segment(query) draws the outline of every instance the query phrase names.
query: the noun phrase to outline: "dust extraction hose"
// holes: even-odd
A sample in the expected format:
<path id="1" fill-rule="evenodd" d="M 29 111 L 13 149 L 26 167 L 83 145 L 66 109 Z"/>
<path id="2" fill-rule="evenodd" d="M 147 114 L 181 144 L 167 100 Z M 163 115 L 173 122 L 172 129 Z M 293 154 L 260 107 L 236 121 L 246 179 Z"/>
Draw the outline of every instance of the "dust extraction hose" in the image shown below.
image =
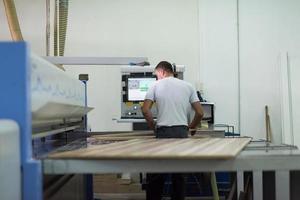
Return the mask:
<path id="1" fill-rule="evenodd" d="M 65 46 L 66 37 L 68 18 L 68 7 L 69 1 L 67 0 L 56 0 L 55 9 L 55 20 L 54 39 L 54 55 L 57 56 L 64 56 Z"/>

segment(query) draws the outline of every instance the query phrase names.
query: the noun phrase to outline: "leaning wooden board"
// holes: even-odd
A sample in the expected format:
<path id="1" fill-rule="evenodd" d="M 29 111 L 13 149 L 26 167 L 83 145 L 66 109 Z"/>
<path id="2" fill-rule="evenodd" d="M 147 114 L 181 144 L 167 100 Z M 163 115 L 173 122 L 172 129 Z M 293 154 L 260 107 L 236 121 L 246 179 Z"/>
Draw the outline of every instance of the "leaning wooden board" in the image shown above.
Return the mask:
<path id="1" fill-rule="evenodd" d="M 56 153 L 50 154 L 48 158 L 55 159 L 87 159 L 92 160 L 115 159 L 229 159 L 233 158 L 250 142 L 251 138 L 208 138 L 196 139 L 189 138 L 185 139 L 136 139 L 108 144 L 102 145 L 91 145 L 86 148 L 77 150 Z"/>

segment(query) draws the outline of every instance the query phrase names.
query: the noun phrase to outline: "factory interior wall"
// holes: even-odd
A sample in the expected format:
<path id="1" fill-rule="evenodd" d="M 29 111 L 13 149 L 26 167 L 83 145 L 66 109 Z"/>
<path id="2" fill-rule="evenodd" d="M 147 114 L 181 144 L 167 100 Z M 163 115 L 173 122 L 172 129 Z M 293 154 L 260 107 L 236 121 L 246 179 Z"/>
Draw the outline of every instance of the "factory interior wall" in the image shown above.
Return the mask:
<path id="1" fill-rule="evenodd" d="M 300 25 L 300 13 L 298 12 L 300 8 L 300 2 L 296 0 L 280 1 L 282 0 L 266 0 L 262 1 L 256 0 L 252 1 L 240 0 L 240 57 L 241 63 L 240 67 L 241 83 L 241 132 L 249 135 L 250 133 L 258 138 L 263 136 L 265 131 L 264 120 L 264 106 L 268 105 L 270 110 L 271 126 L 275 142 L 280 142 L 281 140 L 285 143 L 291 143 L 291 137 L 287 128 L 292 121 L 294 125 L 289 128 L 294 130 L 294 136 L 295 144 L 300 145 L 300 138 L 298 135 L 300 131 L 298 124 L 300 123 L 299 110 L 299 104 L 296 100 L 300 98 L 299 89 L 300 85 L 296 83 L 297 79 L 295 77 L 300 75 L 299 67 Z M 290 77 L 291 85 L 290 97 L 289 98 L 283 86 L 288 83 L 288 79 L 280 71 L 290 68 L 292 72 Z M 289 108 L 290 105 L 294 108 L 289 113 L 294 116 L 289 121 L 284 114 Z M 286 97 L 295 101 L 285 102 Z M 286 53 L 289 57 L 287 62 Z"/>
<path id="2" fill-rule="evenodd" d="M 267 0 L 261 1 L 248 1 L 242 0 L 240 3 L 240 53 L 241 107 L 241 132 L 247 134 L 250 132 L 257 138 L 265 137 L 265 112 L 264 107 L 268 104 L 273 135 L 277 141 L 281 141 L 281 111 L 280 92 L 278 56 L 279 56 L 281 50 L 280 43 L 281 38 L 280 37 L 281 32 L 280 28 L 284 28 L 284 25 L 280 19 L 282 17 L 282 13 L 280 12 L 283 2 Z"/>
<path id="3" fill-rule="evenodd" d="M 186 65 L 185 78 L 195 86 L 199 78 L 199 69 L 198 14 L 197 0 L 188 1 L 178 0 L 168 0 L 162 1 L 158 0 L 150 1 L 130 0 L 132 1 L 115 0 L 117 1 L 94 0 L 87 3 L 77 0 L 70 3 L 70 16 L 67 42 L 66 55 L 73 56 L 144 57 L 148 57 L 151 64 L 155 65 L 162 60 L 167 60 L 173 63 Z M 90 106 L 97 108 L 89 116 L 92 131 L 129 130 L 131 126 L 123 124 L 119 124 L 112 120 L 112 118 L 120 118 L 121 94 L 120 73 L 113 66 L 101 67 L 94 66 L 83 70 L 91 75 L 91 78 L 96 81 L 89 87 Z"/>
<path id="4" fill-rule="evenodd" d="M 299 48 L 300 15 L 298 11 L 300 7 L 300 2 L 295 0 L 282 1 L 278 0 L 256 0 L 252 1 L 242 0 L 237 1 L 201 0 L 199 5 L 200 37 L 200 71 L 201 79 L 207 99 L 216 102 L 216 123 L 228 123 L 240 128 L 240 133 L 257 139 L 265 137 L 265 125 L 264 106 L 268 105 L 274 142 L 292 143 L 292 137 L 296 145 L 300 145 L 299 126 L 300 118 L 298 105 L 299 99 L 299 85 L 295 77 L 300 75 L 299 64 L 300 59 Z M 286 74 L 281 72 L 286 71 L 288 67 L 286 55 L 288 51 L 291 71 L 291 87 L 290 98 L 287 91 L 288 80 Z M 291 137 L 291 129 L 295 136 Z M 292 111 L 290 111 L 290 105 L 292 105 Z M 290 112 L 293 118 L 290 117 Z"/>
<path id="5" fill-rule="evenodd" d="M 299 48 L 300 1 L 294 0 L 283 1 L 279 0 L 196 0 L 186 1 L 182 0 L 148 1 L 133 0 L 129 1 L 119 0 L 110 1 L 100 0 L 92 0 L 84 2 L 79 0 L 71 0 L 70 4 L 68 32 L 66 46 L 66 56 L 145 56 L 149 58 L 150 63 L 154 65 L 161 60 L 165 60 L 186 65 L 185 79 L 203 91 L 205 99 L 216 103 L 216 123 L 234 125 L 242 134 L 258 138 L 265 138 L 264 106 L 268 105 L 270 110 L 271 126 L 275 141 L 280 143 L 282 134 L 282 140 L 288 144 L 292 141 L 289 132 L 294 129 L 294 138 L 296 144 L 300 143 L 300 137 L 295 134 L 299 129 L 299 116 L 297 104 L 299 97 L 296 75 L 299 71 L 300 58 L 297 52 Z M 89 105 L 97 108 L 89 115 L 91 131 L 105 131 L 130 130 L 132 126 L 124 124 L 118 124 L 110 119 L 118 116 L 120 112 L 120 79 L 118 69 L 110 66 L 103 67 L 95 66 L 80 66 L 66 69 L 70 74 L 89 73 L 91 80 L 89 87 Z M 45 55 L 45 2 L 37 0 L 24 1 L 16 0 L 16 4 L 24 37 L 30 44 L 33 51 L 40 55 Z M 292 95 L 290 99 L 286 94 L 287 78 L 280 72 L 287 67 L 286 53 L 290 54 L 289 63 L 292 73 L 291 81 Z M 0 12 L 0 23 L 4 26 L 0 30 L 1 40 L 10 39 L 1 1 Z M 293 128 L 289 119 L 289 104 L 291 98 L 293 103 Z"/>
<path id="6" fill-rule="evenodd" d="M 45 24 L 46 23 L 45 18 L 46 17 L 45 10 L 45 1 L 35 0 L 24 1 L 20 0 L 15 0 L 15 4 L 20 23 L 20 25 L 24 40 L 28 42 L 33 52 L 40 55 L 45 55 L 45 45 L 46 41 Z M 7 21 L 4 8 L 3 1 L 0 1 L 0 41 L 11 41 L 11 38 Z"/>
<path id="7" fill-rule="evenodd" d="M 207 100 L 215 103 L 215 123 L 233 125 L 238 132 L 238 115 L 239 111 L 238 106 L 238 89 L 237 40 L 236 15 L 236 0 L 230 0 L 225 1 L 216 0 L 199 0 L 199 18 L 200 40 L 200 79 L 203 84 L 203 90 L 204 96 Z"/>

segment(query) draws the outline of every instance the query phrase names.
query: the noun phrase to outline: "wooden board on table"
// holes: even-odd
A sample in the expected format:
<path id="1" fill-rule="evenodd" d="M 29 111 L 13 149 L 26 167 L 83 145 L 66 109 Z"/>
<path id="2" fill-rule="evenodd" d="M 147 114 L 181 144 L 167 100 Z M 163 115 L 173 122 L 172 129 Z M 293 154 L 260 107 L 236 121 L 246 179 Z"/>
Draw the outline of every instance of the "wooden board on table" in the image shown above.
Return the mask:
<path id="1" fill-rule="evenodd" d="M 107 140 L 122 141 L 134 139 L 151 139 L 155 138 L 155 135 L 153 131 L 135 131 L 131 132 L 118 133 L 100 134 L 96 134 L 91 136 L 91 138 L 98 140 Z M 195 135 L 191 136 L 189 133 L 188 137 L 191 138 L 196 138 L 215 137 L 219 137 L 224 138 L 224 133 L 223 131 L 203 130 L 198 130 Z"/>
<path id="2" fill-rule="evenodd" d="M 101 140 L 106 141 L 104 140 L 119 141 L 123 141 L 135 139 L 152 139 L 156 137 L 154 135 L 150 136 L 152 135 L 140 136 L 141 135 L 135 136 L 94 136 L 96 135 L 90 137 L 96 140 Z"/>
<path id="3" fill-rule="evenodd" d="M 49 155 L 48 157 L 54 159 L 88 159 L 92 160 L 115 159 L 228 159 L 233 158 L 250 142 L 251 138 L 206 138 L 196 139 L 189 138 L 185 139 L 136 139 L 108 144 L 89 146 L 84 149 L 55 153 Z"/>
<path id="4" fill-rule="evenodd" d="M 131 132 L 116 133 L 100 134 L 96 134 L 91 136 L 91 138 L 98 140 L 109 140 L 120 141 L 134 139 L 144 139 L 155 138 L 154 132 L 152 131 L 135 131 Z"/>
<path id="5" fill-rule="evenodd" d="M 119 137 L 136 136 L 149 136 L 154 135 L 154 132 L 152 131 L 133 131 L 131 132 L 123 132 L 113 133 L 97 134 L 96 134 L 92 136 L 101 137 Z"/>

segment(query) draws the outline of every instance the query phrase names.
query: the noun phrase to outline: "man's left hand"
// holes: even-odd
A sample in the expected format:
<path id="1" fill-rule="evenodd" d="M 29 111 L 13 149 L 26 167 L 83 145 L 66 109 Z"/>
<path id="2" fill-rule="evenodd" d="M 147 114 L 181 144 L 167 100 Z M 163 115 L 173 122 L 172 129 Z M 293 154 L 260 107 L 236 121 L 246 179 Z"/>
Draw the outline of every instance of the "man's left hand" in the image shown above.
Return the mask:
<path id="1" fill-rule="evenodd" d="M 191 136 L 194 136 L 196 133 L 197 129 L 194 129 L 190 128 L 189 131 L 191 134 Z"/>

